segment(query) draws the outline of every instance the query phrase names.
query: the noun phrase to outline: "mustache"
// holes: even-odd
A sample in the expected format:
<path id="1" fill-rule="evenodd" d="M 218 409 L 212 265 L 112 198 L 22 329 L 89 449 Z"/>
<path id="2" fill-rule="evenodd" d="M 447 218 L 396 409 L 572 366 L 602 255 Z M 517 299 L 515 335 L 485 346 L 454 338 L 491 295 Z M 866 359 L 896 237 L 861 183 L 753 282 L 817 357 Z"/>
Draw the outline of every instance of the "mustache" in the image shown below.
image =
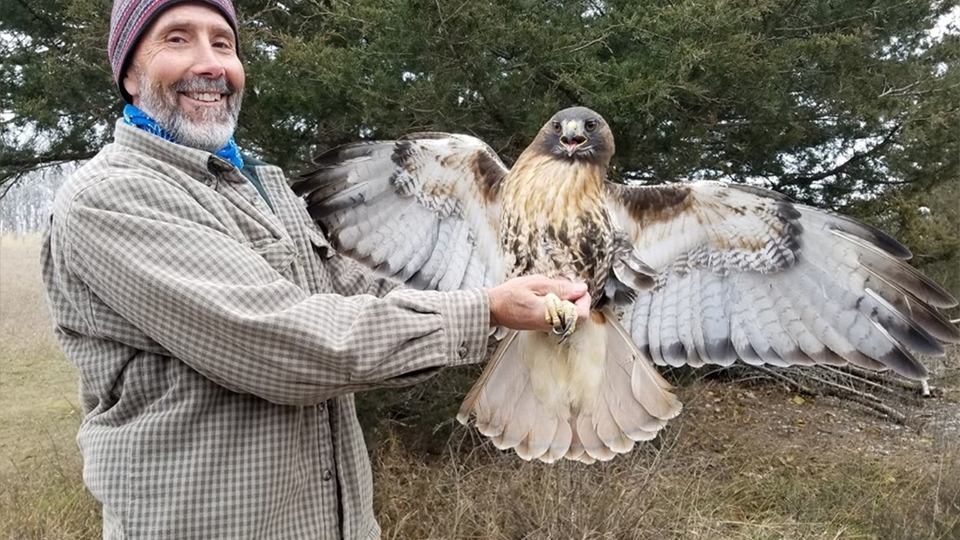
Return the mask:
<path id="1" fill-rule="evenodd" d="M 177 92 L 217 93 L 231 95 L 236 92 L 235 87 L 224 77 L 220 77 L 213 79 L 198 77 L 190 77 L 192 78 L 183 79 L 173 84 L 172 89 Z"/>

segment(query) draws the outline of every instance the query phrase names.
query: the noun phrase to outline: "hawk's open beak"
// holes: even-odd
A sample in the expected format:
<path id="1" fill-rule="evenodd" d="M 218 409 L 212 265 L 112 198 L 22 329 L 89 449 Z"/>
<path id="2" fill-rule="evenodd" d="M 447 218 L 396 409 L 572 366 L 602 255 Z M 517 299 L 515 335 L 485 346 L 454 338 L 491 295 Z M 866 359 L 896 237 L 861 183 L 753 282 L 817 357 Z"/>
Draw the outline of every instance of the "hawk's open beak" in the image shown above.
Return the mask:
<path id="1" fill-rule="evenodd" d="M 588 137 L 585 136 L 582 123 L 577 121 L 570 121 L 564 124 L 562 134 L 559 139 L 565 150 L 569 157 L 580 147 L 588 141 Z"/>

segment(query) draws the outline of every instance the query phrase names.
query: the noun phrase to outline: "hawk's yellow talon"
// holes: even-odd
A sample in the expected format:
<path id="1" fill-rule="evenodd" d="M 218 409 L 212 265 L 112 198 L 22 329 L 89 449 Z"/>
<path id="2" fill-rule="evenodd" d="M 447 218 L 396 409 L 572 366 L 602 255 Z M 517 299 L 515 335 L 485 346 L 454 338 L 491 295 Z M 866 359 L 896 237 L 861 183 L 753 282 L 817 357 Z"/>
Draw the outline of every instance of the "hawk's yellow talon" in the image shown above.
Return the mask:
<path id="1" fill-rule="evenodd" d="M 575 331 L 577 326 L 577 317 L 575 305 L 571 302 L 562 300 L 553 293 L 548 293 L 545 298 L 546 302 L 546 321 L 553 326 L 553 333 L 561 337 L 560 341 L 561 343 Z"/>

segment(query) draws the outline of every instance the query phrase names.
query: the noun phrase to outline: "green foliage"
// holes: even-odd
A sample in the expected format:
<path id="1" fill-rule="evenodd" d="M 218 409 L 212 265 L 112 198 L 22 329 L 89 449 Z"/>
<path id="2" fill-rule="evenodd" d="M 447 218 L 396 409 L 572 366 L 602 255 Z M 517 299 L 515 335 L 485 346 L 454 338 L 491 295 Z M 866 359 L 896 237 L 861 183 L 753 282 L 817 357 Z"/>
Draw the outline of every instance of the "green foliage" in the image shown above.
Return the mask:
<path id="1" fill-rule="evenodd" d="M 296 174 L 316 152 L 357 138 L 388 138 L 423 129 L 471 133 L 486 140 L 510 162 L 554 111 L 577 103 L 596 109 L 612 124 L 617 140 L 614 175 L 628 181 L 673 181 L 696 178 L 721 178 L 762 183 L 802 200 L 865 215 L 884 225 L 916 213 L 933 187 L 952 182 L 960 175 L 958 117 L 960 35 L 954 25 L 937 38 L 929 33 L 940 18 L 958 8 L 956 0 L 737 0 L 566 1 L 328 0 L 275 2 L 238 0 L 243 56 L 249 81 L 238 136 L 241 146 Z M 3 3 L 0 80 L 4 127 L 0 180 L 9 180 L 25 170 L 90 155 L 107 142 L 122 103 L 113 85 L 105 53 L 110 3 L 105 0 L 14 0 Z M 931 236 L 954 243 L 959 225 L 955 217 Z"/>
<path id="2" fill-rule="evenodd" d="M 118 114 L 117 101 L 105 52 L 110 4 L 95 0 L 43 1 L 11 0 L 0 5 L 0 53 L 3 59 L 0 69 L 0 101 L 2 105 L 2 164 L 0 168 L 0 180 L 7 180 L 39 167 L 90 157 L 112 137 L 109 128 Z"/>

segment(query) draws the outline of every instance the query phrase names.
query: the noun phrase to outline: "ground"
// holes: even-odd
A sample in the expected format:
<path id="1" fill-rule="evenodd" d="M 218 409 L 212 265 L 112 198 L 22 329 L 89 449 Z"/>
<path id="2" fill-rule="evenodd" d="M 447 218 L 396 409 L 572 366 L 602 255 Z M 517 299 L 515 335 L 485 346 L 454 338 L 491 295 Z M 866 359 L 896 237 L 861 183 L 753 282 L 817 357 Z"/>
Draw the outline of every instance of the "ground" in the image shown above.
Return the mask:
<path id="1" fill-rule="evenodd" d="M 901 407 L 912 416 L 904 426 L 848 402 L 832 398 L 802 397 L 781 385 L 719 376 L 691 381 L 678 390 L 686 409 L 658 440 L 610 463 L 589 466 L 567 462 L 551 465 L 525 462 L 482 443 L 471 431 L 456 427 L 439 452 L 418 438 L 417 417 L 399 418 L 381 426 L 375 453 L 377 498 L 380 520 L 399 538 L 443 538 L 830 539 L 960 539 L 960 441 L 956 424 L 960 411 L 956 389 L 932 401 L 906 395 Z"/>
<path id="2" fill-rule="evenodd" d="M 800 395 L 778 383 L 733 373 L 675 375 L 686 410 L 657 440 L 611 462 L 589 466 L 567 462 L 551 465 L 528 463 L 493 448 L 471 429 L 456 425 L 453 415 L 476 370 L 451 370 L 421 388 L 378 392 L 359 400 L 372 449 L 375 473 L 376 507 L 386 538 L 774 539 L 851 539 L 960 540 L 960 353 L 953 349 L 948 359 L 927 361 L 939 373 L 932 383 L 941 389 L 935 398 L 923 399 L 902 391 L 891 398 L 909 417 L 903 426 L 848 401 Z M 0 241 L 0 539 L 91 539 L 100 537 L 98 505 L 82 487 L 80 458 L 74 440 L 80 417 L 76 395 L 76 375 L 53 341 L 39 277 L 38 236 Z"/>

